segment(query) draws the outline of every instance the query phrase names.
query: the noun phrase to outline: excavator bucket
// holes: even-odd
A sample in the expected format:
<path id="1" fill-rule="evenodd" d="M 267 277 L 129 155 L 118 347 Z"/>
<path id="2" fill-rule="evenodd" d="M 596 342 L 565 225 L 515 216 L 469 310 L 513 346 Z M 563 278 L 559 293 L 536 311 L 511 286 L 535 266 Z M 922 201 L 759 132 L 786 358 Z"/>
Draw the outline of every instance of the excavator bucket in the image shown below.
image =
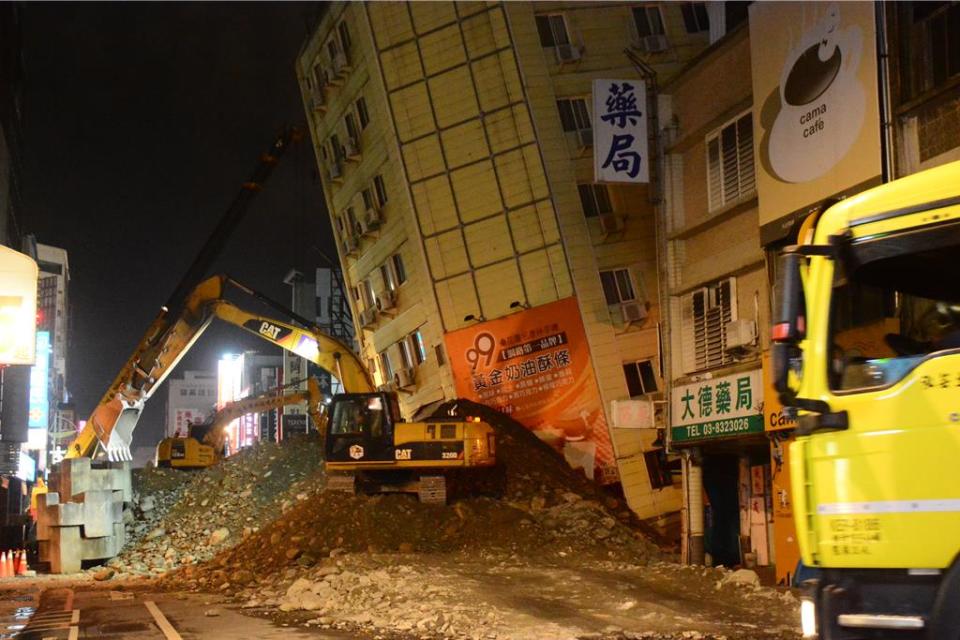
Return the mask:
<path id="1" fill-rule="evenodd" d="M 142 411 L 142 406 L 126 408 L 121 412 L 110 434 L 108 442 L 104 446 L 109 461 L 132 461 L 131 445 L 133 433 Z"/>

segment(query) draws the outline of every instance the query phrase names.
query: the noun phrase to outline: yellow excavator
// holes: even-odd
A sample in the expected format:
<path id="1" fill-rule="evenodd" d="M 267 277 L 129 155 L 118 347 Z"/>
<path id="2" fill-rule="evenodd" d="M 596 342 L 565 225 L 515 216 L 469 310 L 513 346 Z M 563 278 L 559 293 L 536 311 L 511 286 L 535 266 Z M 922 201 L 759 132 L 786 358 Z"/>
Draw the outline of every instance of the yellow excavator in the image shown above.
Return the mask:
<path id="1" fill-rule="evenodd" d="M 306 404 L 308 413 L 317 426 L 323 421 L 323 396 L 317 378 L 309 377 L 307 381 L 307 390 L 284 394 L 281 387 L 268 394 L 246 398 L 227 403 L 206 422 L 189 425 L 187 437 L 169 437 L 161 440 L 157 447 L 155 466 L 182 469 L 200 469 L 209 467 L 221 461 L 226 454 L 227 428 L 234 420 L 244 415 L 276 409 L 293 404 Z"/>
<path id="2" fill-rule="evenodd" d="M 377 390 L 365 366 L 349 347 L 290 310 L 226 276 L 214 276 L 200 283 L 186 298 L 181 314 L 173 321 L 161 340 L 154 340 L 150 350 L 133 356 L 122 374 L 135 383 L 115 384 L 117 392 L 100 403 L 87 427 L 71 447 L 89 451 L 91 439 L 99 441 L 108 451 L 128 450 L 130 436 L 147 400 L 214 319 L 232 324 L 313 363 L 337 377 L 346 392 L 333 397 L 316 424 L 324 439 L 329 488 L 381 492 L 397 491 L 417 493 L 424 502 L 446 502 L 449 487 L 466 486 L 470 492 L 500 493 L 502 481 L 501 470 L 496 466 L 494 430 L 479 418 L 446 416 L 428 422 L 404 423 L 395 391 Z M 301 326 L 241 309 L 224 298 L 227 288 L 236 289 L 283 313 Z"/>

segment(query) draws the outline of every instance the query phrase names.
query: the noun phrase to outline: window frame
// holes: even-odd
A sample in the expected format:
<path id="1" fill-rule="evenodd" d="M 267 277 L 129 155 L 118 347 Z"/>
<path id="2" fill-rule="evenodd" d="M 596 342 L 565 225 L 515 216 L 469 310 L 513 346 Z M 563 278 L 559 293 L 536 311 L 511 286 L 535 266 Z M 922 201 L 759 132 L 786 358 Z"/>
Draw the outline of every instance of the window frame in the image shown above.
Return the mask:
<path id="1" fill-rule="evenodd" d="M 666 35 L 665 24 L 660 6 L 655 4 L 643 4 L 630 7 L 632 24 L 638 37 L 643 38 L 650 36 L 662 36 Z M 646 34 L 641 30 L 641 26 L 638 20 L 639 11 L 643 12 Z M 655 12 L 656 20 L 659 30 L 652 28 L 650 21 L 651 12 Z"/>
<path id="2" fill-rule="evenodd" d="M 756 161 L 754 149 L 754 138 L 752 110 L 748 109 L 727 121 L 705 136 L 705 154 L 708 201 L 708 211 L 712 213 L 727 206 L 756 195 Z M 725 137 L 732 132 L 733 138 L 733 149 L 725 149 Z M 732 181 L 736 181 L 736 187 L 728 190 Z M 744 140 L 743 136 L 748 130 L 749 138 Z M 727 162 L 735 163 L 734 167 L 728 167 Z M 716 146 L 716 153 L 711 149 L 714 142 Z"/>
<path id="3" fill-rule="evenodd" d="M 374 192 L 376 196 L 376 199 L 380 208 L 383 208 L 387 203 L 389 199 L 384 180 L 383 179 L 382 174 L 377 174 L 373 179 Z"/>
<path id="4" fill-rule="evenodd" d="M 361 129 L 358 127 L 356 118 L 352 110 L 347 110 L 344 115 L 343 120 L 348 139 L 350 139 L 355 143 L 359 143 Z"/>
<path id="5" fill-rule="evenodd" d="M 706 2 L 680 2 L 681 14 L 686 32 L 691 35 L 700 33 L 709 32 L 710 28 L 709 19 L 709 15 L 706 8 Z M 695 30 L 690 30 L 691 22 Z M 701 17 L 703 19 L 701 24 Z"/>
<path id="6" fill-rule="evenodd" d="M 638 288 L 631 269 L 627 267 L 620 267 L 616 268 L 599 270 L 601 285 L 607 305 L 610 306 L 617 306 L 626 303 L 639 301 L 639 297 L 637 296 Z M 610 292 L 604 279 L 604 274 L 611 274 L 613 284 L 616 290 L 617 300 L 611 302 Z M 623 284 L 622 277 L 626 276 L 626 285 L 629 286 L 632 297 L 627 298 L 623 297 L 622 284 Z"/>
<path id="7" fill-rule="evenodd" d="M 594 183 L 578 183 L 578 192 L 583 210 L 586 218 L 593 218 L 614 213 L 608 184 L 602 183 Z M 598 193 L 602 193 L 605 201 L 606 208 L 602 210 L 601 203 L 601 198 L 596 197 Z M 585 198 L 585 193 L 589 193 L 589 199 Z"/>
<path id="8" fill-rule="evenodd" d="M 427 357 L 425 343 L 420 330 L 418 327 L 405 338 L 411 342 L 411 350 L 414 356 L 415 364 L 414 366 L 419 366 L 426 362 Z"/>
<path id="9" fill-rule="evenodd" d="M 349 32 L 349 25 L 345 19 L 340 21 L 337 27 L 337 34 L 339 38 L 341 51 L 346 54 L 349 54 L 352 46 L 352 39 Z"/>
<path id="10" fill-rule="evenodd" d="M 706 284 L 680 296 L 681 317 L 680 334 L 682 342 L 681 355 L 681 370 L 685 374 L 712 369 L 729 364 L 733 361 L 733 357 L 727 353 L 725 329 L 727 323 L 738 319 L 737 288 L 737 277 L 726 277 Z M 703 295 L 702 310 L 698 315 L 696 298 L 698 294 Z M 728 289 L 726 302 L 721 297 L 725 283 Z"/>
<path id="11" fill-rule="evenodd" d="M 392 271 L 397 283 L 398 288 L 408 281 L 408 275 L 401 253 L 398 251 L 391 255 L 390 260 Z"/>
<path id="12" fill-rule="evenodd" d="M 549 12 L 551 13 L 535 14 L 535 20 L 539 39 L 542 48 L 554 48 L 571 44 L 570 30 L 565 13 L 560 12 Z M 562 38 L 558 39 L 556 27 L 559 19 L 559 23 L 562 28 Z M 544 36 L 549 32 L 549 42 L 545 42 Z"/>
<path id="13" fill-rule="evenodd" d="M 656 375 L 656 369 L 652 358 L 644 358 L 623 363 L 622 367 L 627 385 L 629 397 L 632 399 L 659 392 L 659 386 Z M 639 386 L 639 393 L 634 393 L 634 389 L 632 389 L 631 378 L 628 372 L 632 368 L 636 376 L 636 381 Z M 652 383 L 652 389 L 648 389 L 646 383 L 643 368 L 645 364 L 649 369 L 650 382 Z"/>
<path id="14" fill-rule="evenodd" d="M 370 123 L 369 111 L 366 102 L 365 97 L 361 95 L 354 102 L 354 108 L 357 113 L 357 117 L 360 127 L 359 129 L 361 133 L 365 130 Z"/>
<path id="15" fill-rule="evenodd" d="M 564 132 L 569 133 L 574 133 L 592 130 L 592 118 L 590 110 L 590 102 L 588 98 L 584 96 L 565 96 L 556 99 L 558 112 L 561 122 L 561 126 Z M 569 111 L 569 118 L 565 118 L 564 107 L 561 103 L 565 103 Z M 568 128 L 567 121 L 571 122 L 574 128 Z"/>

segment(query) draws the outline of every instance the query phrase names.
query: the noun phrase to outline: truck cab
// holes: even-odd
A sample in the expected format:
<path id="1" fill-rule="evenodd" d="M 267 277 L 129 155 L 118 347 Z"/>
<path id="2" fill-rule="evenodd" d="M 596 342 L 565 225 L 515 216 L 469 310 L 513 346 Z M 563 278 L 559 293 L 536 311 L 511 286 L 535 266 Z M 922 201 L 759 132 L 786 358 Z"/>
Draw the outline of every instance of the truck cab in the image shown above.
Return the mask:
<path id="1" fill-rule="evenodd" d="M 953 163 L 874 188 L 830 207 L 814 223 L 812 241 L 788 249 L 780 261 L 773 335 L 774 382 L 784 404 L 799 412 L 798 438 L 791 448 L 791 479 L 798 536 L 804 565 L 818 569 L 819 578 L 810 582 L 803 606 L 803 634 L 827 639 L 882 638 L 960 638 L 960 485 L 956 482 L 960 455 L 960 163 Z"/>

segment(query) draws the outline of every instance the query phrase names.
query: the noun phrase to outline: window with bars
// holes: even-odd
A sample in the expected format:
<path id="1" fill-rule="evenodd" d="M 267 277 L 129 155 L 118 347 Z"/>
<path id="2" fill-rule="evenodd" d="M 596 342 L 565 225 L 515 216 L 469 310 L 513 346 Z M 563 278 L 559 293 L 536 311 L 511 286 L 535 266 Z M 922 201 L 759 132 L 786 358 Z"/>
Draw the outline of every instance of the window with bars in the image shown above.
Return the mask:
<path id="1" fill-rule="evenodd" d="M 623 369 L 630 397 L 633 398 L 657 391 L 657 383 L 652 360 L 643 360 L 623 364 Z"/>
<path id="2" fill-rule="evenodd" d="M 960 73 L 960 2 L 921 2 L 897 3 L 901 33 L 900 44 L 900 66 L 902 101 L 908 101 L 928 91 L 938 88 Z"/>
<path id="3" fill-rule="evenodd" d="M 696 33 L 709 31 L 709 20 L 705 2 L 686 2 L 681 4 L 681 11 L 684 22 L 685 28 L 688 33 Z"/>
<path id="4" fill-rule="evenodd" d="M 574 132 L 584 130 L 592 130 L 592 125 L 586 99 L 582 98 L 563 98 L 557 100 L 557 105 L 563 129 L 566 132 Z"/>
<path id="5" fill-rule="evenodd" d="M 622 269 L 606 270 L 600 271 L 600 277 L 606 301 L 608 305 L 614 305 L 630 301 L 636 300 L 635 288 L 632 281 L 632 278 L 628 269 Z"/>
<path id="6" fill-rule="evenodd" d="M 664 26 L 659 7 L 655 5 L 646 5 L 632 8 L 632 14 L 638 37 L 642 37 L 665 34 Z"/>
<path id="7" fill-rule="evenodd" d="M 609 196 L 608 187 L 604 184 L 593 183 L 589 184 L 579 184 L 578 189 L 581 202 L 585 216 L 589 218 L 604 214 L 612 213 L 613 210 Z"/>
<path id="8" fill-rule="evenodd" d="M 570 43 L 569 33 L 567 29 L 565 18 L 562 14 L 550 14 L 548 15 L 537 15 L 536 20 L 540 41 L 542 47 L 552 47 L 560 45 L 566 45 Z"/>
<path id="9" fill-rule="evenodd" d="M 708 135 L 706 140 L 707 156 L 709 210 L 714 211 L 755 192 L 756 183 L 754 157 L 752 113 L 748 111 L 727 123 L 718 130 Z"/>
<path id="10" fill-rule="evenodd" d="M 681 297 L 682 370 L 686 373 L 714 368 L 732 361 L 726 351 L 726 341 L 725 328 L 730 321 L 737 319 L 736 308 L 736 278 L 728 278 L 701 288 Z"/>

